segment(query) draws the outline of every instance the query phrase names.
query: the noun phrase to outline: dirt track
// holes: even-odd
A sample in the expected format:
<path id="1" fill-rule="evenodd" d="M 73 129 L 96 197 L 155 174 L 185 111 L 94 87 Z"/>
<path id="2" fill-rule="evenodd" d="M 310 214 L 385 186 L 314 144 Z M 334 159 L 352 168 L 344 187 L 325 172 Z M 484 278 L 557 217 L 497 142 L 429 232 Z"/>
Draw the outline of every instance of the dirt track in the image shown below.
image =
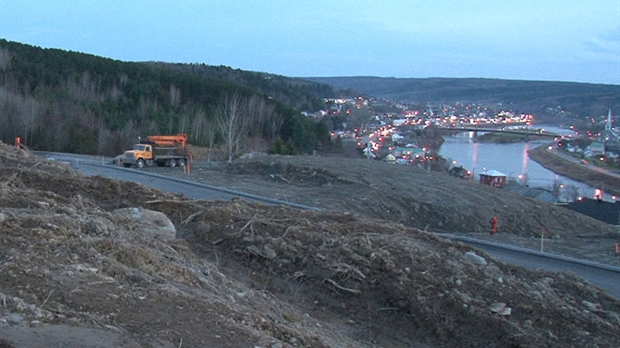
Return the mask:
<path id="1" fill-rule="evenodd" d="M 560 210 L 487 189 L 477 190 L 464 183 L 405 168 L 385 167 L 380 163 L 353 161 L 353 171 L 346 160 L 330 159 L 276 157 L 193 170 L 195 174 L 254 189 L 289 195 L 342 209 L 315 212 L 253 204 L 238 200 L 227 202 L 194 201 L 132 183 L 117 182 L 99 177 L 85 177 L 64 164 L 45 161 L 22 151 L 0 144 L 0 337 L 0 347 L 213 347 L 616 347 L 620 346 L 620 302 L 582 279 L 569 274 L 531 271 L 503 263 L 481 252 L 391 220 L 441 230 L 460 226 L 483 229 L 489 208 L 507 222 L 497 235 L 530 239 L 527 227 L 537 220 L 523 217 L 523 224 L 509 222 L 515 208 L 534 215 L 562 241 L 602 226 L 588 219 L 573 219 L 563 226 L 565 215 Z M 407 176 L 425 183 L 423 187 L 412 186 Z M 384 214 L 389 220 L 375 220 L 371 214 Z M 371 213 L 360 216 L 350 208 L 358 208 Z M 386 170 L 376 177 L 372 169 Z"/>

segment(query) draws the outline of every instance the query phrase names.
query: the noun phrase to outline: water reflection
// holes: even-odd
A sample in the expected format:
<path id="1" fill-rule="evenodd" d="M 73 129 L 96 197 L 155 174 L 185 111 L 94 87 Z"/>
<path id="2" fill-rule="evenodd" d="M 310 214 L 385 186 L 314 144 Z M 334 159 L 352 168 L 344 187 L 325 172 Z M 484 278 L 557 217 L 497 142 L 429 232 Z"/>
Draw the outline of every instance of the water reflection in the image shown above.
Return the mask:
<path id="1" fill-rule="evenodd" d="M 478 180 L 481 172 L 492 169 L 501 172 L 507 176 L 509 180 L 515 181 L 525 185 L 559 191 L 559 198 L 564 201 L 571 201 L 580 196 L 593 198 L 595 194 L 595 188 L 563 176 L 554 173 L 546 169 L 536 162 L 531 160 L 528 154 L 529 150 L 551 142 L 542 140 L 519 143 L 503 144 L 475 142 L 474 132 L 464 132 L 452 137 L 446 137 L 444 144 L 440 148 L 439 154 L 450 161 L 472 171 L 474 180 Z M 605 194 L 603 199 L 611 201 L 611 195 Z"/>
<path id="2" fill-rule="evenodd" d="M 521 172 L 523 175 L 527 175 L 528 171 L 529 156 L 528 152 L 530 148 L 530 143 L 528 142 L 524 144 L 522 156 L 522 172 Z"/>

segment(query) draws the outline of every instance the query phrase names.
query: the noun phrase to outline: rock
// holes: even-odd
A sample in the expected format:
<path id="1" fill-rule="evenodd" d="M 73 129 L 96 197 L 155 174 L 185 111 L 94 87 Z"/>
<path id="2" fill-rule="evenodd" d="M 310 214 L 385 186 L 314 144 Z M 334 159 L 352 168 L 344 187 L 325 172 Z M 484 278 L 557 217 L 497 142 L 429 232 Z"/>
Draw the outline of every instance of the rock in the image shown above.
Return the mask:
<path id="1" fill-rule="evenodd" d="M 90 235 L 97 236 L 106 236 L 106 237 L 111 235 L 111 231 L 114 227 L 114 224 L 108 220 L 101 217 L 96 216 L 92 217 L 87 217 L 88 220 L 84 223 L 84 231 Z"/>
<path id="2" fill-rule="evenodd" d="M 606 317 L 610 322 L 615 323 L 618 325 L 620 325 L 620 317 L 617 313 L 612 311 L 609 311 L 605 313 L 606 315 Z"/>
<path id="3" fill-rule="evenodd" d="M 550 277 L 545 277 L 538 281 L 542 284 L 544 284 L 549 286 L 554 284 L 554 279 Z"/>
<path id="4" fill-rule="evenodd" d="M 589 311 L 594 312 L 604 312 L 600 304 L 591 303 L 591 302 L 584 300 L 583 299 L 582 303 Z"/>
<path id="5" fill-rule="evenodd" d="M 141 224 L 144 233 L 153 234 L 161 237 L 167 240 L 172 240 L 176 238 L 176 228 L 170 219 L 163 213 L 147 209 L 134 207 L 130 208 L 118 209 L 112 213 L 118 216 L 135 220 Z"/>
<path id="6" fill-rule="evenodd" d="M 113 213 L 117 215 L 126 217 L 130 217 L 134 219 L 142 219 L 142 215 L 141 208 L 134 207 L 130 208 L 116 209 Z"/>
<path id="7" fill-rule="evenodd" d="M 263 247 L 266 258 L 271 260 L 276 258 L 277 256 L 276 252 L 273 249 L 270 245 L 266 245 Z"/>
<path id="8" fill-rule="evenodd" d="M 511 308 L 507 307 L 506 303 L 501 302 L 497 302 L 495 303 L 494 303 L 489 306 L 489 310 L 493 313 L 495 313 L 499 315 L 506 316 L 511 315 Z"/>
<path id="9" fill-rule="evenodd" d="M 16 313 L 12 313 L 6 318 L 9 323 L 13 325 L 20 325 L 23 323 L 24 319 L 25 318 L 21 315 Z"/>
<path id="10" fill-rule="evenodd" d="M 271 260 L 275 259 L 277 256 L 276 252 L 271 248 L 269 246 L 265 245 L 262 249 L 254 245 L 249 245 L 246 249 L 252 254 Z"/>
<path id="11" fill-rule="evenodd" d="M 502 310 L 506 307 L 506 303 L 500 302 L 495 302 L 497 303 L 493 303 L 489 306 L 489 310 L 494 313 L 496 313 Z"/>
<path id="12" fill-rule="evenodd" d="M 487 265 L 487 263 L 486 259 L 474 253 L 475 252 L 467 251 L 464 256 L 466 260 L 478 265 L 485 266 Z"/>
<path id="13" fill-rule="evenodd" d="M 455 293 L 455 297 L 457 297 L 465 304 L 469 304 L 472 302 L 472 298 L 468 294 L 456 291 Z"/>
<path id="14" fill-rule="evenodd" d="M 538 291 L 530 291 L 531 296 L 532 298 L 537 300 L 541 300 L 543 299 L 543 295 Z"/>
<path id="15" fill-rule="evenodd" d="M 497 313 L 498 315 L 507 316 L 511 315 L 511 308 L 509 307 L 505 307 L 505 308 L 498 312 Z"/>
<path id="16" fill-rule="evenodd" d="M 246 153 L 240 156 L 239 158 L 242 159 L 251 159 L 259 157 L 264 157 L 269 155 L 265 152 L 249 152 L 251 153 Z"/>

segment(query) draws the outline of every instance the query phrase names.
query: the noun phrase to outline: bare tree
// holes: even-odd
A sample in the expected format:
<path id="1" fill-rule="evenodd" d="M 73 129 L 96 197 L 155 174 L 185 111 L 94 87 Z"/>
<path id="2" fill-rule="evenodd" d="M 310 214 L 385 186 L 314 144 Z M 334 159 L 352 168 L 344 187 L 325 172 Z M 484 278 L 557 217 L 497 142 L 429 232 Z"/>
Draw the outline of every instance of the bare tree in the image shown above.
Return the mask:
<path id="1" fill-rule="evenodd" d="M 20 98 L 18 94 L 14 93 L 0 85 L 0 138 L 6 142 L 11 141 L 13 136 L 18 133 L 15 130 L 15 126 L 12 121 L 13 119 L 17 118 L 17 111 Z"/>
<path id="2" fill-rule="evenodd" d="M 206 120 L 206 112 L 201 108 L 196 111 L 196 112 L 193 118 L 191 126 L 190 137 L 190 142 L 196 143 L 203 139 L 201 138 L 203 134 L 203 130 L 205 126 Z"/>
<path id="3" fill-rule="evenodd" d="M 268 114 L 268 118 L 270 132 L 269 137 L 270 135 L 270 140 L 274 140 L 277 138 L 281 128 L 284 122 L 284 118 L 274 110 L 271 107 Z"/>
<path id="4" fill-rule="evenodd" d="M 188 114 L 186 112 L 182 112 L 182 114 L 179 119 L 179 125 L 178 127 L 179 133 L 186 133 L 186 128 L 188 125 L 189 121 L 188 117 L 189 118 Z"/>
<path id="5" fill-rule="evenodd" d="M 8 50 L 9 49 L 3 48 L 5 49 L 0 49 L 0 68 L 4 69 L 4 68 L 8 67 L 10 63 L 13 56 Z"/>
<path id="6" fill-rule="evenodd" d="M 180 88 L 179 88 L 173 84 L 171 84 L 169 89 L 170 105 L 174 107 L 178 107 L 180 103 L 181 99 L 181 92 Z"/>
<path id="7" fill-rule="evenodd" d="M 105 127 L 105 123 L 103 118 L 99 118 L 97 122 L 97 153 L 101 155 L 106 153 L 108 151 L 112 151 L 109 145 L 110 143 L 110 136 L 111 132 Z"/>
<path id="8" fill-rule="evenodd" d="M 219 129 L 224 139 L 224 144 L 227 152 L 228 162 L 231 163 L 235 154 L 240 148 L 240 144 L 245 137 L 244 132 L 246 131 L 244 117 L 243 99 L 239 94 L 235 93 L 231 94 L 227 94 L 222 97 L 215 111 L 215 118 Z"/>
<path id="9" fill-rule="evenodd" d="M 207 161 L 210 163 L 212 150 L 214 145 L 217 133 L 217 131 L 216 126 L 212 120 L 206 120 L 205 118 L 205 126 L 203 129 L 202 135 L 207 142 L 208 146 Z"/>
<path id="10" fill-rule="evenodd" d="M 169 110 L 167 113 L 168 117 L 168 128 L 167 132 L 168 134 L 172 134 L 173 129 L 174 125 L 174 121 L 175 119 L 173 110 Z"/>
<path id="11" fill-rule="evenodd" d="M 265 99 L 257 95 L 253 95 L 248 101 L 248 117 L 251 125 L 248 130 L 249 136 L 266 138 L 270 140 L 275 139 L 283 122 L 277 115 L 273 106 L 268 104 Z"/>
<path id="12" fill-rule="evenodd" d="M 251 124 L 248 129 L 248 136 L 251 137 L 260 136 L 263 129 L 265 115 L 263 111 L 265 106 L 264 100 L 257 95 L 253 95 L 248 101 L 247 106 L 248 120 Z"/>
<path id="13" fill-rule="evenodd" d="M 217 126 L 214 120 L 210 120 L 207 115 L 204 109 L 201 108 L 197 110 L 192 122 L 190 138 L 195 142 L 200 142 L 208 146 L 207 161 L 211 160 L 212 149 L 215 143 L 217 132 Z"/>

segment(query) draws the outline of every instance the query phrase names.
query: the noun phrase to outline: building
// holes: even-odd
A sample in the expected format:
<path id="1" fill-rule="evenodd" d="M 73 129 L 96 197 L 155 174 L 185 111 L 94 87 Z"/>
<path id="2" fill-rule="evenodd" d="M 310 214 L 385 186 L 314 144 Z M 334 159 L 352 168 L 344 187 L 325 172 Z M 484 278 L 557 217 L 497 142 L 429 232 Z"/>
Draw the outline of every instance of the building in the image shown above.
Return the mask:
<path id="1" fill-rule="evenodd" d="M 506 186 L 507 176 L 499 171 L 493 170 L 487 170 L 480 174 L 480 183 L 488 186 L 500 188 Z"/>
<path id="2" fill-rule="evenodd" d="M 462 166 L 456 167 L 456 166 L 451 168 L 448 172 L 449 175 L 463 179 L 471 179 L 471 175 L 473 174 Z"/>
<path id="3" fill-rule="evenodd" d="M 572 210 L 615 226 L 620 226 L 620 202 L 607 202 L 600 200 L 585 198 L 580 198 L 580 199 L 567 204 L 565 207 Z"/>
<path id="4" fill-rule="evenodd" d="M 519 184 L 515 182 L 509 182 L 503 189 L 506 191 L 512 192 L 526 197 L 543 201 L 554 204 L 559 202 L 557 198 L 552 191 L 542 188 L 530 187 Z"/>
<path id="5" fill-rule="evenodd" d="M 587 153 L 591 155 L 589 156 L 594 156 L 603 155 L 605 152 L 605 146 L 603 143 L 599 142 L 592 142 L 586 149 L 584 153 L 584 154 Z"/>

